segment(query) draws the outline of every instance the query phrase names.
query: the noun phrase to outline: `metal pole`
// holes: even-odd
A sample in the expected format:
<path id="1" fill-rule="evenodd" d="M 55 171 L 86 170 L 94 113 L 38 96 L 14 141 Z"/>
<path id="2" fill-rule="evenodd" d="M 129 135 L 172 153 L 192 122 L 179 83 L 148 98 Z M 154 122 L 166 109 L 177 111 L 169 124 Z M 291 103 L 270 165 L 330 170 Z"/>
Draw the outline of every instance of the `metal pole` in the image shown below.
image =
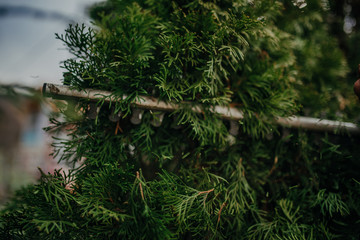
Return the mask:
<path id="1" fill-rule="evenodd" d="M 279 117 L 274 121 L 278 124 L 285 127 L 296 128 L 319 131 L 340 132 L 347 132 L 353 134 L 360 134 L 360 129 L 356 124 L 347 122 L 329 120 L 316 118 L 297 116 L 286 117 Z M 43 95 L 55 98 L 64 98 L 68 97 L 77 98 L 83 98 L 95 101 L 108 97 L 106 101 L 110 102 L 111 100 L 112 93 L 108 91 L 89 89 L 82 91 L 71 89 L 68 86 L 45 83 L 43 87 Z M 180 108 L 179 104 L 161 101 L 155 98 L 146 96 L 141 96 L 140 99 L 133 103 L 134 107 L 145 109 L 161 111 L 173 111 Z M 214 106 L 211 110 L 215 113 L 219 114 L 224 119 L 237 121 L 243 119 L 243 113 L 235 107 Z M 192 110 L 201 114 L 201 109 L 200 105 L 193 105 Z M 124 95 L 122 99 L 127 98 Z M 182 102 L 186 104 L 188 102 Z"/>

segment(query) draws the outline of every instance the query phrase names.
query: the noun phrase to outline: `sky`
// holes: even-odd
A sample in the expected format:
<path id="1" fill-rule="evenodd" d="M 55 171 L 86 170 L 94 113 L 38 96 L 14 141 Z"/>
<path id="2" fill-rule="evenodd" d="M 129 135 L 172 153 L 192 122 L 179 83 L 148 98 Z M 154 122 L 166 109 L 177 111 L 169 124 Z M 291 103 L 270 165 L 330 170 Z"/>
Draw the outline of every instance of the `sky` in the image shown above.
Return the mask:
<path id="1" fill-rule="evenodd" d="M 0 0 L 0 84 L 19 84 L 27 86 L 36 87 L 42 86 L 43 83 L 61 83 L 62 75 L 61 62 L 71 56 L 67 51 L 60 40 L 55 39 L 55 33 L 63 33 L 70 23 L 84 23 L 89 26 L 91 25 L 86 13 L 87 7 L 102 0 Z"/>

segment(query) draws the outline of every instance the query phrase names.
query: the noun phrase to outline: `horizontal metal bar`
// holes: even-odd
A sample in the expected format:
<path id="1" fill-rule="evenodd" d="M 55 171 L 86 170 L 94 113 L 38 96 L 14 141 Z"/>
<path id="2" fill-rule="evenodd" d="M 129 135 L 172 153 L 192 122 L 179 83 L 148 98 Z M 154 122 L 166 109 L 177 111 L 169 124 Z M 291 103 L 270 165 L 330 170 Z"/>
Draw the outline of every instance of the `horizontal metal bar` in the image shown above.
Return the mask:
<path id="1" fill-rule="evenodd" d="M 294 128 L 298 128 L 319 131 L 327 131 L 336 133 L 341 132 L 347 132 L 353 134 L 360 134 L 360 129 L 356 124 L 347 122 L 329 120 L 316 118 L 297 116 L 286 117 L 279 117 L 274 121 L 278 124 L 285 127 Z M 45 83 L 43 87 L 43 94 L 50 97 L 57 98 L 73 97 L 74 98 L 84 98 L 96 101 L 108 96 L 107 101 L 111 101 L 112 92 L 107 91 L 88 89 L 81 91 L 70 89 L 68 86 Z M 179 109 L 179 104 L 161 101 L 155 98 L 146 96 L 139 97 L 141 98 L 133 103 L 134 107 L 160 111 L 173 111 Z M 215 106 L 210 110 L 218 114 L 223 118 L 229 120 L 239 120 L 243 119 L 243 113 L 238 109 L 233 107 Z M 202 112 L 200 105 L 193 105 L 192 110 L 198 113 Z M 122 99 L 126 98 L 125 94 Z"/>
<path id="2" fill-rule="evenodd" d="M 336 121 L 324 119 L 315 118 L 299 116 L 290 116 L 292 117 L 284 118 L 279 118 L 275 121 L 280 125 L 281 125 L 285 127 L 298 128 L 310 130 L 321 131 L 325 131 L 337 133 L 339 132 L 344 133 L 345 132 L 352 134 L 360 134 L 360 129 L 356 124 L 348 122 Z"/>
<path id="3" fill-rule="evenodd" d="M 79 91 L 69 88 L 68 86 L 45 83 L 43 86 L 43 94 L 46 96 L 57 98 L 71 97 L 74 98 L 83 98 L 95 101 L 102 99 L 105 97 L 107 97 L 105 101 L 111 102 L 112 92 L 92 89 L 87 89 L 83 91 Z M 138 100 L 133 103 L 134 107 L 145 109 L 161 111 L 173 111 L 179 109 L 179 105 L 175 103 L 161 101 L 155 98 L 146 96 L 141 96 Z M 222 118 L 232 120 L 239 120 L 243 118 L 243 114 L 238 109 L 227 107 L 220 106 L 216 106 L 211 110 L 215 113 L 219 114 Z M 200 105 L 192 105 L 191 109 L 195 112 L 200 113 L 202 112 Z M 124 95 L 123 94 L 122 99 L 124 99 L 128 96 Z"/>

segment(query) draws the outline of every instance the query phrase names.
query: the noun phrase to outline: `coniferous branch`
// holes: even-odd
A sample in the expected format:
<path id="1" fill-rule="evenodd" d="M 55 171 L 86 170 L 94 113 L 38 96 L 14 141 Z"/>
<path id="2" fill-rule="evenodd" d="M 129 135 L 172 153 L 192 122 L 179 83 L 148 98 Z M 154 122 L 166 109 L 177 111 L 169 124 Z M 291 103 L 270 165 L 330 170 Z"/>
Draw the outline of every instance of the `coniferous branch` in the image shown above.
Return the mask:
<path id="1" fill-rule="evenodd" d="M 345 60 L 333 36 L 329 34 L 327 20 L 330 12 L 321 6 L 324 1 L 308 0 L 306 7 L 301 9 L 290 1 L 201 1 L 195 0 L 170 2 L 163 0 L 110 0 L 91 9 L 95 27 L 88 29 L 81 25 L 73 25 L 62 35 L 56 35 L 75 56 L 63 63 L 65 84 L 71 94 L 87 91 L 85 98 L 67 99 L 58 104 L 59 113 L 54 115 L 48 130 L 65 136 L 56 136 L 55 152 L 61 160 L 71 162 L 77 167 L 70 173 L 43 174 L 39 182 L 21 190 L 0 213 L 0 238 L 73 239 L 332 239 L 340 238 L 357 239 L 359 226 L 359 164 L 358 139 L 354 136 L 345 136 L 298 129 L 277 128 L 273 121 L 279 117 L 284 120 L 300 110 L 301 115 L 339 119 L 335 113 L 338 109 L 345 119 L 350 119 L 351 99 L 346 97 L 346 84 L 341 80 L 347 71 Z M 237 127 L 231 122 L 221 120 L 221 116 L 230 113 L 235 108 L 242 125 Z M 141 110 L 142 99 L 149 100 L 151 106 Z M 165 112 L 161 113 L 155 107 L 164 102 Z M 236 134 L 239 128 L 244 134 Z"/>

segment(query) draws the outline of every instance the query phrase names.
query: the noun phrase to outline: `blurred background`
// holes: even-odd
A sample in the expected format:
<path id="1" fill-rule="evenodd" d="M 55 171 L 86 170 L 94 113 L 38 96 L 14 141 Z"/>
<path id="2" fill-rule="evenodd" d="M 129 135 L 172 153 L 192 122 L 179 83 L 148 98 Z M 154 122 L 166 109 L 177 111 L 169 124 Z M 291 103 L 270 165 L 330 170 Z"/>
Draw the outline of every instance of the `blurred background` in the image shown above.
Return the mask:
<path id="1" fill-rule="evenodd" d="M 90 20 L 87 13 L 89 6 L 100 0 L 0 0 L 0 203 L 4 201 L 14 190 L 38 178 L 40 167 L 45 173 L 52 172 L 54 168 L 61 168 L 66 169 L 66 165 L 58 165 L 56 159 L 51 158 L 51 138 L 42 130 L 49 125 L 48 118 L 49 113 L 55 110 L 52 106 L 42 100 L 39 94 L 43 83 L 47 82 L 61 84 L 62 70 L 59 62 L 71 57 L 61 42 L 55 38 L 55 33 L 62 34 L 69 24 L 84 23 L 90 27 Z"/>
<path id="2" fill-rule="evenodd" d="M 0 0 L 0 203 L 5 201 L 12 191 L 25 184 L 35 181 L 39 175 L 38 167 L 45 172 L 52 172 L 54 168 L 61 168 L 66 169 L 66 165 L 60 165 L 50 156 L 51 150 L 51 138 L 42 129 L 49 125 L 48 117 L 49 113 L 57 110 L 52 105 L 43 101 L 40 96 L 40 90 L 44 82 L 61 84 L 62 77 L 61 61 L 71 57 L 60 41 L 55 39 L 55 33 L 62 34 L 69 24 L 83 23 L 91 27 L 90 16 L 96 18 L 96 8 L 90 10 L 90 6 L 101 0 Z M 327 26 L 324 32 L 335 37 L 341 52 L 341 57 L 345 57 L 347 71 L 342 79 L 345 94 L 337 96 L 335 108 L 349 112 L 345 115 L 338 114 L 333 116 L 349 116 L 349 119 L 360 114 L 351 108 L 346 108 L 346 98 L 352 95 L 352 84 L 358 77 L 358 65 L 360 61 L 360 0 L 321 0 L 321 7 Z M 305 98 L 303 102 L 315 105 L 310 101 L 320 92 L 325 95 L 328 90 L 324 88 L 330 79 L 324 79 L 319 86 L 315 86 L 313 92 L 309 92 L 309 101 Z M 305 0 L 284 0 L 284 5 L 293 4 L 305 11 L 312 7 Z M 315 117 L 322 116 L 321 112 L 325 107 L 329 106 L 327 98 L 319 94 L 319 113 L 313 112 L 308 114 Z M 311 33 L 316 31 L 305 26 L 306 31 L 299 33 L 305 35 L 310 32 L 309 41 L 318 42 L 323 47 L 323 35 L 320 41 L 316 40 L 316 35 L 312 39 Z M 315 58 L 320 59 L 314 67 L 318 68 L 321 61 L 329 63 L 325 56 L 318 57 L 311 47 L 307 54 L 313 54 Z M 291 21 L 285 23 L 283 28 L 290 32 L 296 32 L 302 26 L 291 26 Z M 307 78 L 310 85 L 313 79 L 320 76 L 301 76 L 305 85 Z M 310 63 L 304 62 L 304 69 L 310 67 Z M 333 98 L 334 93 L 329 93 L 329 99 Z M 340 102 L 344 102 L 344 107 L 338 106 Z M 313 20 L 304 18 L 304 22 Z M 316 20 L 316 14 L 310 15 L 306 16 L 313 16 Z M 16 92 L 13 86 L 18 86 Z M 307 104 L 303 104 L 305 111 Z M 300 113 L 306 115 L 306 111 Z M 300 17 L 291 15 L 290 17 Z"/>

